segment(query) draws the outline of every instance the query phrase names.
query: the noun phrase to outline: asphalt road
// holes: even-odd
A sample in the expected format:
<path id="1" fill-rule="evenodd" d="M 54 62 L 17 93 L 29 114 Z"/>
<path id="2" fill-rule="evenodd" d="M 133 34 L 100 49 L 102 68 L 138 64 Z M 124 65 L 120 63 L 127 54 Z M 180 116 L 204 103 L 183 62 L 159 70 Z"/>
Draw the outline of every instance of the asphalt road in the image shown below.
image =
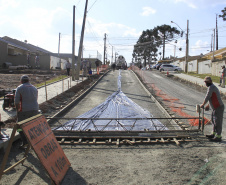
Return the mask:
<path id="1" fill-rule="evenodd" d="M 196 112 L 196 104 L 202 104 L 206 93 L 206 89 L 205 88 L 201 88 L 194 85 L 183 83 L 179 81 L 175 80 L 171 77 L 166 77 L 165 73 L 161 73 L 157 70 L 152 70 L 154 71 L 141 71 L 140 74 L 143 79 L 143 80 L 150 88 L 153 93 L 157 94 L 157 98 L 165 104 L 168 109 L 172 111 L 173 110 L 176 116 L 184 117 L 197 116 L 199 115 Z M 212 127 L 209 123 L 205 128 L 205 133 L 207 133 L 211 132 L 212 128 Z M 224 133 L 226 133 L 226 122 L 226 118 L 224 118 L 223 129 L 223 139 L 224 137 Z M 205 111 L 205 115 L 204 115 L 207 119 L 211 119 L 210 118 L 211 111 Z M 225 105 L 226 105 L 226 101 L 224 100 L 223 100 Z"/>

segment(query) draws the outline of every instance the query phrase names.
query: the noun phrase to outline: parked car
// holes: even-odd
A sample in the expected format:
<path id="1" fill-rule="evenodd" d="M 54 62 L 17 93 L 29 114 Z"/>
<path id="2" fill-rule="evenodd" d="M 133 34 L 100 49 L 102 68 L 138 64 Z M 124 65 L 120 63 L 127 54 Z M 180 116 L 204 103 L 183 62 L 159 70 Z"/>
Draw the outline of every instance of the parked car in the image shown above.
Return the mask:
<path id="1" fill-rule="evenodd" d="M 182 71 L 182 69 L 180 67 L 169 64 L 162 64 L 159 69 L 161 71 L 159 72 L 166 71 Z"/>

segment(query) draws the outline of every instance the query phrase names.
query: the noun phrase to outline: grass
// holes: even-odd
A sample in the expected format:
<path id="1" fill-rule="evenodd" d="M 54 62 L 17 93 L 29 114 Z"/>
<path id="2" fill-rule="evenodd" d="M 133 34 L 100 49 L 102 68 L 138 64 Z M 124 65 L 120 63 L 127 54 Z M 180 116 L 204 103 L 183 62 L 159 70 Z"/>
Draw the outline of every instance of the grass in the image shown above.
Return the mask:
<path id="1" fill-rule="evenodd" d="M 187 75 L 194 76 L 200 78 L 204 80 L 204 79 L 206 76 L 210 76 L 213 82 L 218 83 L 220 82 L 220 77 L 218 76 L 214 76 L 210 74 L 199 74 L 190 72 L 188 73 L 183 73 L 185 74 L 189 74 Z"/>
<path id="2" fill-rule="evenodd" d="M 48 80 L 46 81 L 46 85 L 57 81 L 62 80 L 62 79 L 67 77 L 67 75 L 60 75 L 62 76 L 58 76 L 50 80 Z M 41 82 L 43 83 L 35 84 L 35 85 L 37 88 L 42 86 L 45 85 L 45 82 Z"/>

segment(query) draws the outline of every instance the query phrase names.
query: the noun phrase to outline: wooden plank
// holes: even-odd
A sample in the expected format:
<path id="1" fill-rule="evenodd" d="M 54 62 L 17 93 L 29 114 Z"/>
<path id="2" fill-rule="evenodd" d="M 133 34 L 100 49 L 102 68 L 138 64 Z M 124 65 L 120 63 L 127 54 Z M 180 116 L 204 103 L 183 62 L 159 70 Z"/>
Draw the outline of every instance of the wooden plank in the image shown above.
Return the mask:
<path id="1" fill-rule="evenodd" d="M 96 142 L 96 138 L 94 138 L 92 143 L 95 144 Z"/>
<path id="2" fill-rule="evenodd" d="M 61 144 L 65 142 L 65 138 L 62 138 L 60 142 Z"/>
<path id="3" fill-rule="evenodd" d="M 179 146 L 180 145 L 179 141 L 175 138 L 173 138 L 174 142 Z"/>
<path id="4" fill-rule="evenodd" d="M 120 140 L 118 138 L 116 144 L 117 145 L 121 144 L 120 143 Z"/>

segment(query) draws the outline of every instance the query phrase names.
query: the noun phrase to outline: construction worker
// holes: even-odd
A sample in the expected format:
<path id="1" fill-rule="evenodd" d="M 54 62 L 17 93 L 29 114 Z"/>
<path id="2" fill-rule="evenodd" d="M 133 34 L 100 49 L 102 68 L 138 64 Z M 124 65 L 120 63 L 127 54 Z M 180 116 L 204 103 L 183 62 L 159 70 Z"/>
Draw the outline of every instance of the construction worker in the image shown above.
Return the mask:
<path id="1" fill-rule="evenodd" d="M 67 75 L 70 76 L 71 62 L 70 64 L 69 60 L 67 60 L 66 67 L 67 71 Z"/>
<path id="2" fill-rule="evenodd" d="M 222 72 L 221 77 L 222 75 L 222 80 L 221 84 L 222 88 L 225 88 L 225 83 L 226 73 L 226 69 L 224 64 L 222 67 L 222 70 L 221 74 Z"/>
<path id="3" fill-rule="evenodd" d="M 208 87 L 206 95 L 203 104 L 199 107 L 203 108 L 208 101 L 209 103 L 205 108 L 206 111 L 208 111 L 211 106 L 212 111 L 211 118 L 211 119 L 213 127 L 213 131 L 212 134 L 206 136 L 210 141 L 221 142 L 222 138 L 221 134 L 222 132 L 223 115 L 224 111 L 224 105 L 222 100 L 220 96 L 220 93 L 218 89 L 212 82 L 212 81 L 211 77 L 207 76 L 206 76 L 204 80 L 204 83 L 205 81 L 207 87 Z"/>
<path id="4" fill-rule="evenodd" d="M 24 74 L 21 78 L 21 85 L 17 87 L 15 95 L 15 103 L 17 114 L 17 121 L 19 122 L 35 115 L 38 114 L 39 106 L 37 101 L 38 95 L 38 91 L 36 87 L 29 83 L 29 77 L 25 75 Z M 19 132 L 22 142 L 21 148 L 26 148 L 27 144 L 27 140 L 21 128 L 17 130 Z"/>

